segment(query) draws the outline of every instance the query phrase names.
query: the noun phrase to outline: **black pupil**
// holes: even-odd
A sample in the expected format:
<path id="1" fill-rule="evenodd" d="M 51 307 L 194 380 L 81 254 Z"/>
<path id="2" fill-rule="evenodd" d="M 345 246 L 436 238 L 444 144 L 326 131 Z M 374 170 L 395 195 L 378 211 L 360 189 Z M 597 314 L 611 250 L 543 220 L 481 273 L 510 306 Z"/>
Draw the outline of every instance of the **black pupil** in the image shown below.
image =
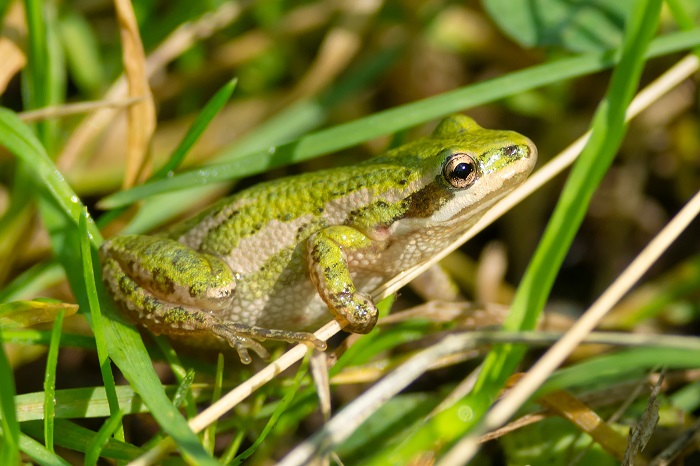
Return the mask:
<path id="1" fill-rule="evenodd" d="M 457 178 L 465 180 L 471 175 L 473 171 L 473 167 L 471 163 L 462 162 L 455 166 L 452 174 L 454 178 Z"/>

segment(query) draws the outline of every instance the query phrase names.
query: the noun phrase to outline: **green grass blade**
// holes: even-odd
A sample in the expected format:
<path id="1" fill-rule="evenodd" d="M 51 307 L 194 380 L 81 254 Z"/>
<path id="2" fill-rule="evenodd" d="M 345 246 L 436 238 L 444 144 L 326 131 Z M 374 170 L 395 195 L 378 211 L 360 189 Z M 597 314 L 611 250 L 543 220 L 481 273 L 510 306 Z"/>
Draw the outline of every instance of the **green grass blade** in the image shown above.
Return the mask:
<path id="1" fill-rule="evenodd" d="M 187 385 L 187 390 L 185 391 L 186 399 L 184 404 L 186 417 L 191 418 L 195 417 L 197 413 L 197 407 L 192 393 L 191 386 L 194 375 L 192 369 L 185 369 L 177 353 L 170 342 L 166 337 L 162 336 L 154 336 L 154 340 L 163 355 L 180 386 Z M 173 399 L 175 406 L 179 406 L 175 401 L 176 395 Z"/>
<path id="2" fill-rule="evenodd" d="M 335 109 L 370 85 L 399 58 L 402 47 L 394 47 L 380 52 L 358 65 L 344 78 L 321 95 L 316 98 L 298 101 L 276 113 L 249 132 L 244 134 L 216 157 L 216 162 L 223 163 L 277 144 L 289 141 L 318 127 L 327 121 L 328 115 Z M 200 187 L 192 189 L 175 191 L 162 196 L 152 197 L 144 200 L 135 216 L 121 234 L 138 234 L 156 229 L 197 205 L 198 199 L 207 198 L 216 187 Z M 100 217 L 98 224 L 105 225 L 123 212 L 120 208 L 108 212 Z"/>
<path id="3" fill-rule="evenodd" d="M 573 168 L 538 248 L 516 294 L 509 316 L 504 325 L 504 330 L 526 330 L 534 327 L 546 301 L 559 269 L 588 208 L 590 200 L 614 158 L 624 137 L 626 129 L 625 113 L 636 91 L 645 61 L 643 57 L 647 46 L 657 28 L 662 0 L 640 0 L 632 11 L 629 25 L 626 32 L 621 61 L 614 71 L 608 91 L 594 118 L 591 138 Z M 499 379 L 502 384 L 521 358 L 517 354 L 523 352 L 503 345 L 491 353 L 485 364 L 483 374 L 475 388 L 475 398 L 481 391 L 486 393 L 490 371 L 498 372 L 505 369 L 506 374 Z"/>
<path id="4" fill-rule="evenodd" d="M 96 465 L 102 450 L 107 444 L 112 434 L 122 430 L 122 422 L 123 413 L 120 411 L 115 412 L 103 425 L 90 443 L 90 445 L 86 452 L 85 459 L 85 465 L 91 466 Z"/>
<path id="5" fill-rule="evenodd" d="M 51 340 L 50 332 L 32 329 L 15 330 L 1 329 L 0 335 L 4 341 L 21 344 L 32 345 L 49 345 Z M 95 343 L 93 338 L 84 335 L 70 334 L 64 334 L 62 337 L 62 343 L 63 347 L 69 347 L 86 349 L 91 350 L 95 350 Z"/>
<path id="6" fill-rule="evenodd" d="M 215 163 L 223 163 L 256 154 L 272 145 L 277 145 L 294 139 L 316 128 L 326 121 L 329 113 L 337 106 L 350 97 L 355 96 L 374 82 L 400 57 L 401 47 L 393 47 L 382 51 L 367 59 L 347 73 L 346 77 L 323 93 L 315 98 L 301 100 L 277 112 L 249 133 L 243 135 L 216 157 Z"/>
<path id="7" fill-rule="evenodd" d="M 44 430 L 45 446 L 50 452 L 54 452 L 54 447 L 53 443 L 54 435 L 55 393 L 56 370 L 57 364 L 59 346 L 61 338 L 62 326 L 65 312 L 61 310 L 56 317 L 51 334 L 51 340 L 47 357 L 44 384 Z"/>
<path id="8" fill-rule="evenodd" d="M 67 68 L 76 87 L 91 99 L 99 97 L 101 88 L 104 84 L 104 72 L 106 66 L 99 48 L 99 41 L 97 35 L 86 18 L 81 13 L 67 9 L 62 9 L 56 33 L 65 56 Z"/>
<path id="9" fill-rule="evenodd" d="M 16 393 L 12 368 L 6 356 L 2 339 L 0 339 L 0 426 L 2 426 L 2 443 L 0 443 L 0 464 L 4 464 L 13 465 L 18 463 L 19 459 L 19 443 L 20 431 L 16 413 L 15 396 Z"/>
<path id="10" fill-rule="evenodd" d="M 26 435 L 22 434 L 20 437 L 20 450 L 33 460 L 37 464 L 44 466 L 69 466 L 70 464 L 57 455 L 47 449 L 34 439 Z M 2 463 L 6 465 L 10 463 Z"/>
<path id="11" fill-rule="evenodd" d="M 56 419 L 56 429 L 62 434 L 56 438 L 56 445 L 61 447 L 80 452 L 87 452 L 94 438 L 97 434 L 93 431 L 64 419 Z M 133 460 L 142 454 L 143 450 L 138 447 L 116 440 L 113 438 L 108 438 L 106 444 L 102 449 L 101 454 L 102 458 L 108 458 L 120 460 Z M 23 422 L 23 430 L 34 437 L 41 438 L 42 432 L 41 423 L 34 421 Z M 22 444 L 22 451 L 26 453 L 24 446 Z M 34 458 L 29 452 L 28 454 Z"/>
<path id="12" fill-rule="evenodd" d="M 95 282 L 95 272 L 93 268 L 91 249 L 87 231 L 89 215 L 86 209 L 80 218 L 79 229 L 81 233 L 80 238 L 81 256 L 83 268 L 83 277 L 86 295 L 89 305 L 100 369 L 110 408 L 110 414 L 114 420 L 120 411 L 115 385 L 103 329 L 103 320 Z M 124 441 L 124 432 L 122 427 L 116 430 L 116 438 Z"/>
<path id="13" fill-rule="evenodd" d="M 104 387 L 86 387 L 81 388 L 57 390 L 55 394 L 55 419 L 110 417 L 111 413 L 108 399 Z M 17 420 L 22 423 L 43 419 L 43 392 L 35 392 L 15 396 L 15 401 L 17 408 Z M 129 385 L 120 385 L 116 387 L 116 392 L 119 403 L 119 410 L 126 414 L 148 413 L 148 409 L 139 395 Z M 211 393 L 211 389 L 204 389 L 200 387 L 196 389 L 196 395 L 206 399 Z M 167 396 L 174 396 L 178 387 L 169 385 L 164 387 Z"/>
<path id="14" fill-rule="evenodd" d="M 5 108 L 0 107 L 0 143 L 16 156 L 27 164 L 33 171 L 37 184 L 43 185 L 51 194 L 67 216 L 77 224 L 82 213 L 82 207 L 78 197 L 68 185 L 46 153 L 43 147 L 28 127 L 17 117 L 15 113 Z M 91 221 L 88 225 L 88 230 L 93 242 L 100 243 L 102 237 L 95 224 Z"/>
<path id="15" fill-rule="evenodd" d="M 206 129 L 210 122 L 219 112 L 229 100 L 235 89 L 237 82 L 237 78 L 233 78 L 227 83 L 209 100 L 185 135 L 171 156 L 167 163 L 158 170 L 152 177 L 152 179 L 159 179 L 164 178 L 171 172 L 177 169 L 180 165 L 189 151 Z"/>
<path id="16" fill-rule="evenodd" d="M 59 103 L 63 100 L 62 94 L 65 88 L 65 76 L 63 62 L 63 57 L 56 38 L 54 18 L 54 5 L 41 0 L 24 0 L 27 22 L 28 63 L 26 69 L 26 78 L 23 83 L 25 87 L 25 108 L 30 109 L 36 109 Z M 43 120 L 35 124 L 37 136 L 49 153 L 53 154 L 58 132 L 57 121 Z"/>
<path id="17" fill-rule="evenodd" d="M 691 30 L 696 26 L 695 21 L 692 16 L 687 10 L 680 0 L 666 0 L 665 2 L 674 18 L 682 30 Z"/>
<path id="18" fill-rule="evenodd" d="M 180 413 L 172 404 L 165 394 L 158 378 L 154 370 L 149 356 L 138 332 L 132 325 L 128 325 L 112 317 L 104 320 L 105 326 L 105 335 L 110 355 L 112 359 L 119 367 L 127 380 L 141 396 L 162 429 L 170 435 L 176 443 L 179 450 L 191 461 L 197 464 L 218 464 L 205 451 L 198 438 L 189 427 Z M 101 293 L 101 302 L 110 304 L 110 316 L 116 316 L 116 311 L 109 301 L 103 287 L 100 287 Z"/>
<path id="19" fill-rule="evenodd" d="M 186 401 L 191 393 L 191 387 L 194 380 L 196 374 L 194 370 L 190 368 L 180 382 L 174 396 L 172 400 L 174 406 L 181 407 Z"/>
<path id="20" fill-rule="evenodd" d="M 207 166 L 166 179 L 150 182 L 106 197 L 99 202 L 101 207 L 110 209 L 124 206 L 153 195 L 240 178 L 277 167 L 306 160 L 319 155 L 343 149 L 388 133 L 399 131 L 449 114 L 549 84 L 609 68 L 616 63 L 615 53 L 609 52 L 588 54 L 539 65 L 432 97 L 373 114 L 367 117 L 310 134 L 292 142 L 242 156 L 238 159 L 227 163 Z M 646 56 L 652 57 L 690 48 L 700 44 L 700 27 L 691 31 L 674 33 L 654 41 Z"/>
<path id="21" fill-rule="evenodd" d="M 224 357 L 222 353 L 219 353 L 217 357 L 217 362 L 212 394 L 210 402 L 213 405 L 221 398 L 223 381 L 224 363 Z M 218 421 L 215 421 L 205 428 L 204 433 L 203 442 L 209 453 L 213 454 L 215 446 Z"/>
<path id="22" fill-rule="evenodd" d="M 536 393 L 535 397 L 554 390 L 579 388 L 589 385 L 602 386 L 628 380 L 635 377 L 643 376 L 655 367 L 665 366 L 670 370 L 679 369 L 692 369 L 700 367 L 700 351 L 687 348 L 657 347 L 626 348 L 612 354 L 607 354 L 581 362 L 573 366 L 561 369 L 554 373 L 544 385 Z"/>
<path id="23" fill-rule="evenodd" d="M 49 80 L 46 24 L 44 20 L 44 12 L 45 2 L 38 0 L 24 0 L 27 22 L 28 39 L 27 70 L 29 77 L 28 82 L 29 92 L 25 94 L 27 99 L 27 108 L 34 109 L 45 106 L 49 103 Z M 39 139 L 44 140 L 44 135 L 41 129 L 43 123 L 39 123 Z"/>

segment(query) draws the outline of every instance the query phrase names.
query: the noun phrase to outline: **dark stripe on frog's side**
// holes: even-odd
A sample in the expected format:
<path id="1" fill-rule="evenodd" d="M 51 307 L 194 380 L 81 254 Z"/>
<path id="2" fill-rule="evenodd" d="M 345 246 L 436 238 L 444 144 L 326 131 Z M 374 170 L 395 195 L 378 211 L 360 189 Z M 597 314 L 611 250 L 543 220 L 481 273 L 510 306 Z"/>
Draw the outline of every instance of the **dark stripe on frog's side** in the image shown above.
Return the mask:
<path id="1" fill-rule="evenodd" d="M 175 294 L 176 287 L 175 283 L 167 274 L 163 269 L 157 267 L 153 271 L 153 278 L 152 283 L 150 283 L 148 287 L 152 292 L 158 296 L 163 297 L 171 296 Z"/>
<path id="2" fill-rule="evenodd" d="M 441 208 L 455 196 L 455 191 L 451 189 L 444 183 L 441 174 L 436 176 L 433 182 L 427 184 L 422 188 L 408 196 L 406 200 L 407 207 L 402 218 L 428 218 Z"/>
<path id="3" fill-rule="evenodd" d="M 351 211 L 348 214 L 343 224 L 349 226 L 358 227 L 362 229 L 368 229 L 379 228 L 388 226 L 403 215 L 405 209 L 403 201 L 393 206 L 382 199 L 373 203 Z"/>
<path id="4" fill-rule="evenodd" d="M 431 216 L 454 197 L 454 190 L 448 188 L 442 181 L 442 176 L 438 175 L 433 182 L 427 184 L 401 201 L 393 205 L 383 200 L 379 200 L 369 205 L 351 211 L 343 223 L 346 225 L 356 227 L 364 231 L 370 231 L 377 228 L 390 227 L 394 222 L 406 218 L 427 218 Z"/>

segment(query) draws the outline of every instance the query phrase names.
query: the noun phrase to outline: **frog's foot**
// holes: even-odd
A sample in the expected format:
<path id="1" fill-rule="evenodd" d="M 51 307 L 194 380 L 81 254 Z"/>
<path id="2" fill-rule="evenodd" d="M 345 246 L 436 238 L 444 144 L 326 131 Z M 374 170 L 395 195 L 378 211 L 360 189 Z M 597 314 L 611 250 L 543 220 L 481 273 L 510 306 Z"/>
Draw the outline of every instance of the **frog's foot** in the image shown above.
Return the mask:
<path id="1" fill-rule="evenodd" d="M 252 361 L 247 349 L 251 349 L 263 359 L 269 360 L 270 356 L 267 350 L 259 343 L 247 337 L 240 336 L 232 330 L 225 324 L 216 324 L 211 327 L 212 332 L 229 343 L 230 346 L 236 350 L 242 363 L 245 364 L 250 364 Z"/>
<path id="2" fill-rule="evenodd" d="M 265 328 L 236 323 L 222 323 L 211 325 L 212 332 L 229 343 L 238 353 L 243 363 L 247 364 L 251 362 L 247 349 L 251 349 L 264 359 L 269 359 L 269 355 L 265 349 L 257 342 L 251 339 L 262 340 L 273 340 L 284 341 L 294 343 L 310 343 L 318 350 L 323 352 L 326 348 L 326 343 L 311 333 L 307 332 L 299 332 Z"/>
<path id="3" fill-rule="evenodd" d="M 368 333 L 375 326 L 377 319 L 377 308 L 368 294 L 358 291 L 354 285 L 346 255 L 346 251 L 368 249 L 373 246 L 372 240 L 361 232 L 348 226 L 332 226 L 319 231 L 309 238 L 307 246 L 307 260 L 311 279 L 321 297 L 342 327 L 346 330 L 355 333 Z"/>
<path id="4" fill-rule="evenodd" d="M 344 293 L 329 296 L 329 300 L 336 313 L 336 318 L 344 330 L 354 333 L 366 334 L 372 330 L 377 321 L 378 312 L 374 303 L 369 295 L 361 292 Z"/>

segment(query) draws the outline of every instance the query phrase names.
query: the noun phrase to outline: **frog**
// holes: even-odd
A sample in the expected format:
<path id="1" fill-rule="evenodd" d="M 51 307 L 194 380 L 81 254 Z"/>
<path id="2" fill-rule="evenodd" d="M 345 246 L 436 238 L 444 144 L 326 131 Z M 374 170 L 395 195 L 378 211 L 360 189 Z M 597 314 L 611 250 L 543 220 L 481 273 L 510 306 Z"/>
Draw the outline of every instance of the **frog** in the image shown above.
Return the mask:
<path id="1" fill-rule="evenodd" d="M 191 346 L 232 347 L 245 365 L 252 361 L 249 350 L 266 359 L 270 355 L 261 341 L 303 342 L 323 351 L 327 344 L 311 333 L 334 318 L 348 332 L 363 334 L 373 330 L 379 314 L 370 293 L 385 281 L 434 255 L 474 224 L 496 202 L 524 182 L 536 163 L 537 149 L 530 139 L 513 131 L 484 129 L 466 115 L 458 114 L 443 119 L 430 134 L 353 165 L 309 172 L 260 183 L 224 198 L 194 216 L 153 235 L 128 235 L 111 237 L 100 248 L 103 278 L 108 293 L 127 317 L 155 334 L 163 334 Z"/>

